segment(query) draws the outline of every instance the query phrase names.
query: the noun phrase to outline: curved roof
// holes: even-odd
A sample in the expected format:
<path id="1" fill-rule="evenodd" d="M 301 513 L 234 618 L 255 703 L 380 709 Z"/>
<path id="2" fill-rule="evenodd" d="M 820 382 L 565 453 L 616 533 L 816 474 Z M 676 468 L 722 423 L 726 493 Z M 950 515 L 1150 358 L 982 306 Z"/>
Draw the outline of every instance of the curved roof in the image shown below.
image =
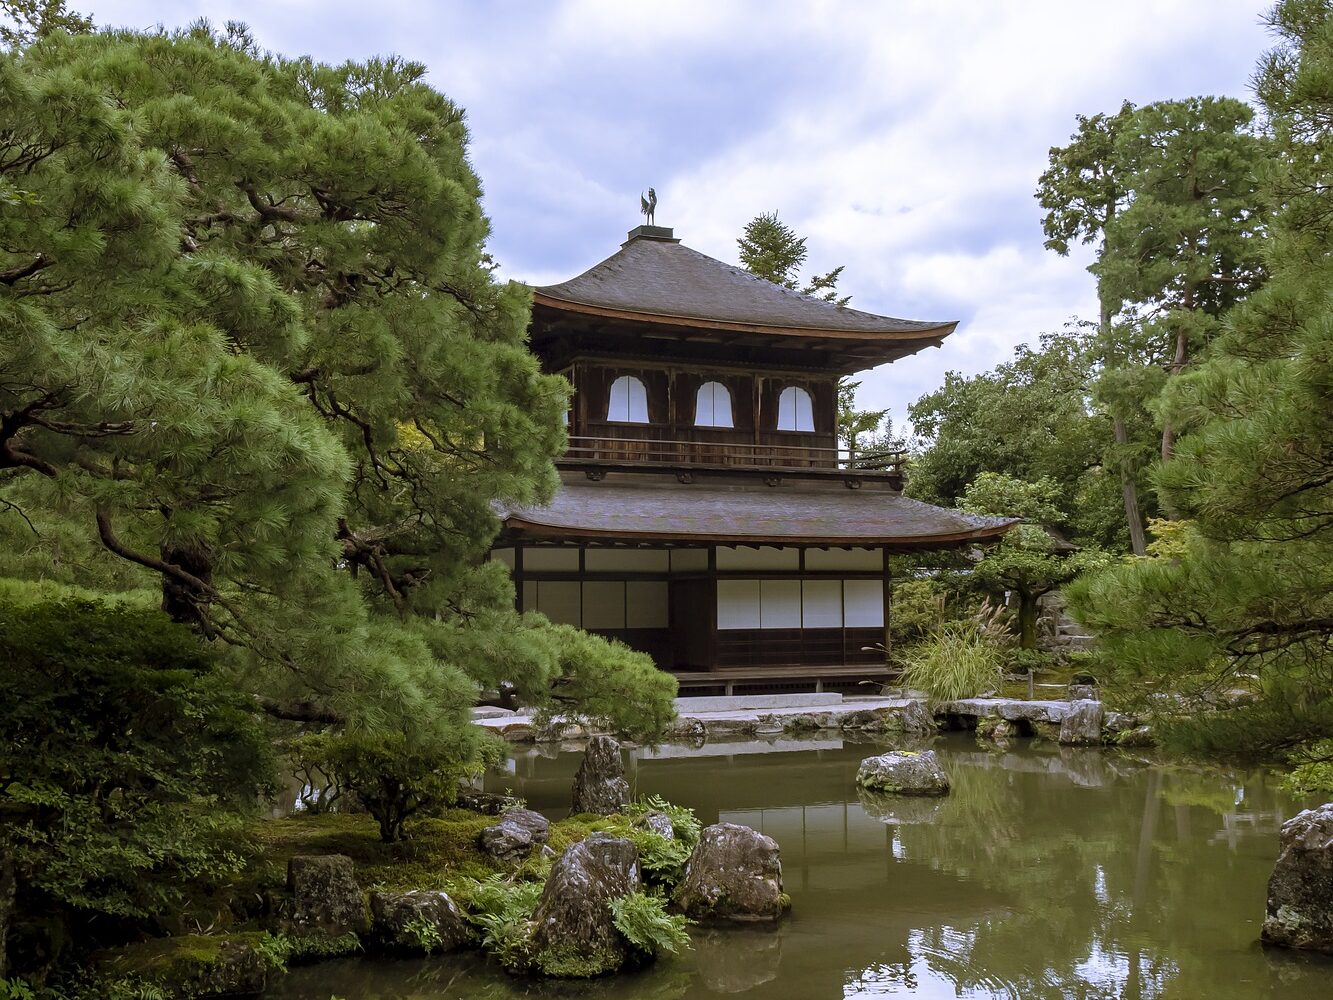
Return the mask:
<path id="1" fill-rule="evenodd" d="M 549 506 L 501 511 L 506 531 L 536 537 L 606 538 L 631 541 L 694 542 L 716 541 L 788 544 L 885 545 L 904 549 L 975 542 L 998 538 L 1016 522 L 1012 519 L 974 515 L 913 500 L 891 492 L 849 490 L 842 486 L 798 489 L 756 485 L 714 486 L 657 483 L 564 481 Z"/>
<path id="2" fill-rule="evenodd" d="M 669 229 L 639 227 L 617 253 L 567 282 L 535 288 L 536 302 L 575 311 L 685 325 L 700 324 L 767 332 L 820 333 L 826 336 L 905 340 L 939 339 L 953 331 L 957 321 L 915 321 L 883 316 L 833 304 L 783 287 L 694 250 L 671 238 Z"/>

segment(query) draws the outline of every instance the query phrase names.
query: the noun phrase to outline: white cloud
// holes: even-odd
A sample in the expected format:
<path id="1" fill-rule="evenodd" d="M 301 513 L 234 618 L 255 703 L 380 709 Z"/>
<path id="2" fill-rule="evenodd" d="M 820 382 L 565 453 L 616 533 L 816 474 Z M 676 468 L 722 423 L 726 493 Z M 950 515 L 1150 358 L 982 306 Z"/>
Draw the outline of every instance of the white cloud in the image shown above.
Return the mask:
<path id="1" fill-rule="evenodd" d="M 1258 21 L 1269 0 L 1121 0 L 1117 2 L 920 0 L 838 2 L 791 0 L 577 0 L 498 4 L 265 0 L 78 0 L 102 23 L 181 24 L 199 15 L 246 20 L 267 47 L 333 61 L 392 51 L 428 64 L 432 82 L 466 106 L 503 274 L 544 282 L 564 280 L 614 251 L 636 218 L 638 192 L 653 183 L 661 196 L 659 220 L 700 251 L 734 261 L 736 236 L 752 216 L 773 209 L 808 240 L 813 271 L 845 264 L 842 286 L 860 308 L 900 316 L 964 321 L 942 350 L 929 350 L 864 377 L 863 402 L 905 415 L 906 405 L 939 383 L 945 369 L 978 372 L 1009 356 L 1014 345 L 1095 308 L 1085 258 L 1060 259 L 1042 249 L 1039 208 L 1031 197 L 1050 146 L 1066 141 L 1077 114 L 1195 93 L 1248 94 L 1247 81 L 1267 39 Z"/>

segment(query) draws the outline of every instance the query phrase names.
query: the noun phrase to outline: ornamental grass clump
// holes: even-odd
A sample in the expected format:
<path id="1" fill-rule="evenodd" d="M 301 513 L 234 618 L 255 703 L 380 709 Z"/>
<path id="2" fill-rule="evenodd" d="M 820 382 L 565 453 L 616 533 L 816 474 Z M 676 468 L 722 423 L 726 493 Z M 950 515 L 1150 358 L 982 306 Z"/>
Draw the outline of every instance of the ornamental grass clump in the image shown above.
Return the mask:
<path id="1" fill-rule="evenodd" d="M 976 620 L 940 622 L 926 639 L 914 647 L 908 656 L 901 680 L 904 687 L 924 691 L 932 705 L 997 692 L 1003 681 L 1005 630 L 997 611 L 985 606 Z"/>

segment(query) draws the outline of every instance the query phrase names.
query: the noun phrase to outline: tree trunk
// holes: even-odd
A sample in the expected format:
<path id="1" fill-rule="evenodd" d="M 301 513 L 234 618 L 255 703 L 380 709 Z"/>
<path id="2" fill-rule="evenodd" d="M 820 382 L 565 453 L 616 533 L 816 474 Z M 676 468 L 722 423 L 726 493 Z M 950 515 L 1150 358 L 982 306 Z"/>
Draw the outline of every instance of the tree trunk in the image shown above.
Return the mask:
<path id="1" fill-rule="evenodd" d="M 1134 475 L 1127 459 L 1121 458 L 1119 471 L 1121 480 L 1123 500 L 1133 555 L 1146 556 L 1146 538 L 1137 495 L 1137 486 Z M 1128 442 L 1128 435 L 1123 418 L 1116 416 L 1112 419 L 1116 444 L 1124 447 Z"/>
<path id="2" fill-rule="evenodd" d="M 1020 647 L 1026 650 L 1035 649 L 1036 645 L 1037 624 L 1039 607 L 1036 596 L 1020 592 L 1019 596 L 1018 619 L 1019 627 Z"/>
<path id="3" fill-rule="evenodd" d="M 1122 455 L 1119 461 L 1119 468 L 1125 512 L 1133 553 L 1137 556 L 1146 555 L 1146 541 L 1137 494 L 1137 485 L 1128 458 Z M 1104 347 L 1109 347 L 1110 341 L 1112 310 L 1103 300 L 1100 308 L 1099 333 Z M 1128 434 L 1122 417 L 1116 415 L 1113 419 L 1114 440 L 1119 447 L 1128 444 Z"/>
<path id="4" fill-rule="evenodd" d="M 175 577 L 164 575 L 162 579 L 162 609 L 174 621 L 200 628 L 209 635 L 208 610 L 209 598 L 190 585 Z M 212 584 L 211 554 L 201 546 L 173 546 L 164 543 L 161 548 L 162 559 L 167 563 L 178 566 L 208 585 Z"/>
<path id="5" fill-rule="evenodd" d="M 1174 356 L 1170 371 L 1170 378 L 1178 376 L 1185 366 L 1188 346 L 1188 326 L 1182 323 L 1177 329 Z M 1164 462 L 1170 460 L 1174 446 L 1174 431 L 1169 418 L 1164 421 L 1162 436 L 1161 457 Z M 1183 309 L 1192 310 L 1194 305 L 1193 285 L 1186 285 L 1182 299 Z"/>

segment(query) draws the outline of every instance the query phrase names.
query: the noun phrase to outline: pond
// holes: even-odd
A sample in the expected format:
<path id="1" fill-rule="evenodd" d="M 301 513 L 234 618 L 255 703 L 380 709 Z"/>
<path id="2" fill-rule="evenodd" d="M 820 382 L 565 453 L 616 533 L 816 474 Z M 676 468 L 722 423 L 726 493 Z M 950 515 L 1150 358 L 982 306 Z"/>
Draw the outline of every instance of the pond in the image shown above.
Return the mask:
<path id="1" fill-rule="evenodd" d="M 875 800 L 859 794 L 852 781 L 859 761 L 879 749 L 838 739 L 715 744 L 633 751 L 627 767 L 637 795 L 657 794 L 695 809 L 705 823 L 728 821 L 750 825 L 777 839 L 794 912 L 777 930 L 696 931 L 693 950 L 637 973 L 593 982 L 559 983 L 512 979 L 477 953 L 413 961 L 347 960 L 295 970 L 267 995 L 288 1000 L 442 1000 L 446 998 L 587 998 L 591 1000 L 681 1000 L 743 993 L 754 1000 L 884 997 L 955 998 L 1292 998 L 1333 997 L 1333 960 L 1260 947 L 1258 938 L 1280 824 L 1305 805 L 1277 791 L 1275 777 L 1265 772 L 1154 765 L 1112 751 L 1077 750 L 1017 740 L 1008 751 L 983 750 L 968 736 L 953 733 L 935 743 L 954 786 L 943 800 Z M 552 818 L 565 816 L 579 751 L 520 751 L 487 786 L 512 791 Z"/>

